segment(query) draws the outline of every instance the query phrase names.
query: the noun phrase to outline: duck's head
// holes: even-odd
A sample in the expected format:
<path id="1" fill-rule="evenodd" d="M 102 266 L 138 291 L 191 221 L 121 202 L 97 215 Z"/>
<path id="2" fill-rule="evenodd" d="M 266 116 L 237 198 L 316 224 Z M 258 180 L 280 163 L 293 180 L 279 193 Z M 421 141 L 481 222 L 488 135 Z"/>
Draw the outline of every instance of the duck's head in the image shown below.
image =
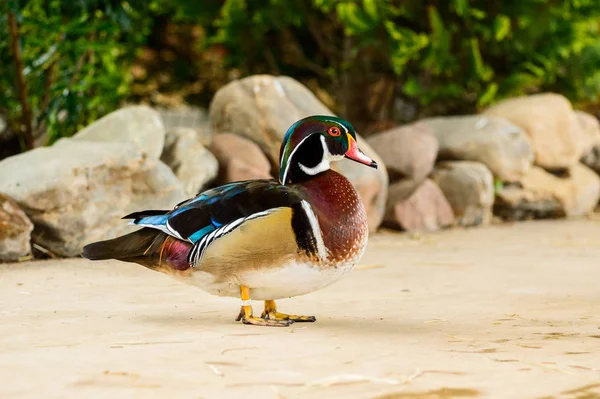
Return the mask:
<path id="1" fill-rule="evenodd" d="M 377 163 L 366 155 L 358 148 L 355 131 L 351 124 L 343 119 L 331 116 L 311 116 L 295 122 L 286 132 L 280 151 L 280 183 L 285 184 L 299 182 L 330 169 L 330 162 L 347 158 L 377 169 Z"/>

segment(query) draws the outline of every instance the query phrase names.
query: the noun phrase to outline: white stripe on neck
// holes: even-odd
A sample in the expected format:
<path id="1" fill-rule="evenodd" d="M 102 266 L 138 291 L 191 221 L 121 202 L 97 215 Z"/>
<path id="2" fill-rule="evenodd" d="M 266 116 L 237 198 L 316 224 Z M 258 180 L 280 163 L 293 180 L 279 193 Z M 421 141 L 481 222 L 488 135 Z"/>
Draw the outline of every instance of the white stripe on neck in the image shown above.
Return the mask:
<path id="1" fill-rule="evenodd" d="M 300 163 L 298 163 L 298 165 L 302 171 L 308 175 L 314 176 L 315 175 L 319 173 L 321 173 L 330 169 L 330 163 L 327 159 L 323 158 L 321 162 L 315 166 L 313 167 L 307 167 Z"/>
<path id="2" fill-rule="evenodd" d="M 286 183 L 287 177 L 292 160 L 295 153 L 300 147 L 311 135 L 309 135 L 304 138 L 292 151 L 288 158 L 285 170 L 283 176 L 282 180 L 279 182 L 283 185 L 287 184 Z M 284 154 L 282 154 L 282 156 L 280 160 L 280 166 L 283 161 L 283 158 Z"/>

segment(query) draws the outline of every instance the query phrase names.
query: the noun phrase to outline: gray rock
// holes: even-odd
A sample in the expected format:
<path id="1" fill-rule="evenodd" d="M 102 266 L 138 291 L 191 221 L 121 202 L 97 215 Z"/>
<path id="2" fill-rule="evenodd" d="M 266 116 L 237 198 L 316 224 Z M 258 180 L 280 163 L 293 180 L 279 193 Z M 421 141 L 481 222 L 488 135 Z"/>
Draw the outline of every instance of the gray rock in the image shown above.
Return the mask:
<path id="1" fill-rule="evenodd" d="M 474 116 L 437 117 L 422 120 L 434 131 L 439 143 L 438 160 L 463 160 L 480 162 L 486 165 L 496 177 L 503 181 L 514 182 L 525 176 L 533 164 L 533 151 L 529 140 L 523 130 L 501 118 L 486 116 Z"/>
<path id="2" fill-rule="evenodd" d="M 267 179 L 272 178 L 270 172 L 271 166 L 269 161 L 257 144 L 243 137 L 233 134 L 227 133 L 223 133 L 215 136 L 209 148 L 219 162 L 219 171 L 218 184 L 224 184 L 237 181 L 257 179 Z"/>
<path id="3" fill-rule="evenodd" d="M 577 110 L 575 113 L 580 129 L 580 138 L 582 150 L 582 159 L 585 159 L 586 155 L 593 151 L 596 148 L 600 147 L 600 121 L 594 116 L 585 112 Z"/>
<path id="4" fill-rule="evenodd" d="M 520 183 L 506 185 L 498 192 L 494 208 L 494 214 L 510 220 L 516 220 L 582 216 L 594 210 L 600 198 L 600 177 L 587 167 L 581 164 L 576 164 L 568 169 L 566 176 L 560 177 L 549 173 L 539 167 L 533 167 Z"/>
<path id="5" fill-rule="evenodd" d="M 585 165 L 593 170 L 598 174 L 600 174 L 600 145 L 593 147 L 587 154 L 583 156 L 581 162 Z"/>
<path id="6" fill-rule="evenodd" d="M 162 153 L 165 137 L 165 130 L 161 119 L 158 112 L 147 106 L 130 106 L 118 110 L 107 115 L 88 126 L 73 136 L 73 140 L 81 140 L 99 142 L 113 142 L 134 143 L 148 157 L 152 159 L 159 159 Z"/>
<path id="7" fill-rule="evenodd" d="M 581 157 L 584 149 L 581 141 L 580 128 L 577 118 L 574 113 L 570 102 L 564 96 L 552 93 L 545 93 L 506 99 L 497 103 L 486 110 L 485 115 L 505 118 L 515 125 L 521 127 L 530 138 L 535 156 L 535 164 L 550 170 L 555 170 L 567 168 L 577 163 Z"/>
<path id="8" fill-rule="evenodd" d="M 426 124 L 418 122 L 411 124 L 400 126 L 371 136 L 366 140 L 372 148 L 377 152 L 384 162 L 392 182 L 400 178 L 413 180 L 419 185 L 423 182 L 432 171 L 438 152 L 438 143 L 436 138 Z"/>
<path id="9" fill-rule="evenodd" d="M 467 226 L 485 225 L 490 223 L 492 216 L 492 210 L 494 202 L 494 178 L 489 169 L 483 163 L 468 161 L 450 161 L 437 164 L 432 174 L 431 178 L 440 188 L 451 206 L 458 225 Z"/>
<path id="10" fill-rule="evenodd" d="M 285 133 L 290 126 L 298 120 L 311 115 L 332 115 L 331 111 L 317 99 L 313 93 L 297 81 L 288 77 L 277 77 L 266 75 L 257 75 L 234 81 L 221 88 L 214 96 L 209 111 L 213 132 L 229 132 L 249 139 L 258 144 L 269 159 L 273 170 L 278 168 L 280 146 Z M 346 176 L 357 189 L 366 208 L 369 219 L 369 226 L 372 231 L 378 227 L 382 219 L 387 195 L 388 176 L 382 160 L 366 142 L 359 137 L 358 143 L 363 151 L 378 162 L 381 166 L 378 170 L 350 161 L 342 161 L 335 164 L 334 168 Z"/>
<path id="11" fill-rule="evenodd" d="M 208 111 L 199 107 L 188 105 L 177 105 L 179 106 L 163 107 L 159 107 L 155 108 L 160 115 L 166 130 L 168 131 L 180 128 L 200 129 L 209 126 Z"/>
<path id="12" fill-rule="evenodd" d="M 575 111 L 579 121 L 585 145 L 581 162 L 595 171 L 600 175 L 600 121 L 594 116 L 584 112 Z"/>
<path id="13" fill-rule="evenodd" d="M 20 258 L 31 253 L 31 246 L 30 241 L 33 224 L 12 198 L 0 193 L 0 262 L 7 262 L 16 261 Z"/>
<path id="14" fill-rule="evenodd" d="M 202 191 L 216 178 L 218 171 L 218 162 L 214 155 L 209 151 L 198 141 L 197 132 L 194 128 L 176 128 L 167 132 L 164 149 L 161 158 L 162 161 L 168 165 L 182 183 L 184 190 L 186 196 L 193 196 Z"/>
<path id="15" fill-rule="evenodd" d="M 134 230 L 121 217 L 131 212 L 147 209 L 168 209 L 185 198 L 181 184 L 168 167 L 158 160 L 147 157 L 134 143 L 122 142 L 92 142 L 80 139 L 61 139 L 52 147 L 39 148 L 22 154 L 7 158 L 0 162 L 0 191 L 9 195 L 17 201 L 36 226 L 32 236 L 34 242 L 61 256 L 76 256 L 80 254 L 82 246 L 92 241 L 109 238 Z"/>
<path id="16" fill-rule="evenodd" d="M 408 199 L 400 200 L 396 200 L 398 191 L 402 199 L 405 191 L 406 180 L 391 184 L 389 190 L 389 195 L 385 217 L 385 223 L 388 227 L 400 229 L 413 232 L 431 232 L 439 230 L 444 227 L 452 226 L 455 222 L 454 214 L 450 205 L 439 187 L 431 180 L 427 179 L 418 187 Z"/>

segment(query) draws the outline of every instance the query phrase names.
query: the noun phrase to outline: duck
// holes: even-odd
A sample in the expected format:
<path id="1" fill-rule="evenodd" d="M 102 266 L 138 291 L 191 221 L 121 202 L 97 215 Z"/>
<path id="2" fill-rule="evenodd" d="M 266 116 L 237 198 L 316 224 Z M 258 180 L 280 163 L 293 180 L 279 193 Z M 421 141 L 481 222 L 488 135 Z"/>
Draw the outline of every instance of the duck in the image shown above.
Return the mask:
<path id="1" fill-rule="evenodd" d="M 366 211 L 357 191 L 348 179 L 331 168 L 331 163 L 346 159 L 374 168 L 378 167 L 376 162 L 358 148 L 356 131 L 348 121 L 334 116 L 312 115 L 293 123 L 285 134 L 280 148 L 279 178 L 237 181 L 204 191 L 169 210 L 146 210 L 132 213 L 122 218 L 130 220 L 130 224 L 142 228 L 128 234 L 111 239 L 90 243 L 83 248 L 82 257 L 91 260 L 115 260 L 135 263 L 170 276 L 182 282 L 196 286 L 213 295 L 240 298 L 241 308 L 236 320 L 249 325 L 284 327 L 296 322 L 315 322 L 316 317 L 279 313 L 275 301 L 307 294 L 323 288 L 339 280 L 352 270 L 362 257 L 367 245 L 369 233 Z M 260 317 L 253 314 L 252 300 L 264 301 L 264 310 Z"/>

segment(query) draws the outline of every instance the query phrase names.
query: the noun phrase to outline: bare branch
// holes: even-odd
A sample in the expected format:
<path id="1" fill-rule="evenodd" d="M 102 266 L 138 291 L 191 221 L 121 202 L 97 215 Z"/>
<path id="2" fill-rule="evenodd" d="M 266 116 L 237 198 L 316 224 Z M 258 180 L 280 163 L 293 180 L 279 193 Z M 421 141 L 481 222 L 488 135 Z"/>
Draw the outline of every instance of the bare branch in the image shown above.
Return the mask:
<path id="1" fill-rule="evenodd" d="M 18 29 L 18 24 L 15 16 L 12 11 L 8 11 L 8 25 L 11 42 L 11 47 L 13 55 L 16 77 L 16 81 L 17 91 L 22 110 L 22 126 L 18 129 L 17 129 L 22 136 L 26 149 L 34 149 L 34 143 L 32 121 L 32 115 L 28 101 L 27 86 L 23 72 L 23 63 L 20 45 L 19 43 L 20 39 Z"/>

